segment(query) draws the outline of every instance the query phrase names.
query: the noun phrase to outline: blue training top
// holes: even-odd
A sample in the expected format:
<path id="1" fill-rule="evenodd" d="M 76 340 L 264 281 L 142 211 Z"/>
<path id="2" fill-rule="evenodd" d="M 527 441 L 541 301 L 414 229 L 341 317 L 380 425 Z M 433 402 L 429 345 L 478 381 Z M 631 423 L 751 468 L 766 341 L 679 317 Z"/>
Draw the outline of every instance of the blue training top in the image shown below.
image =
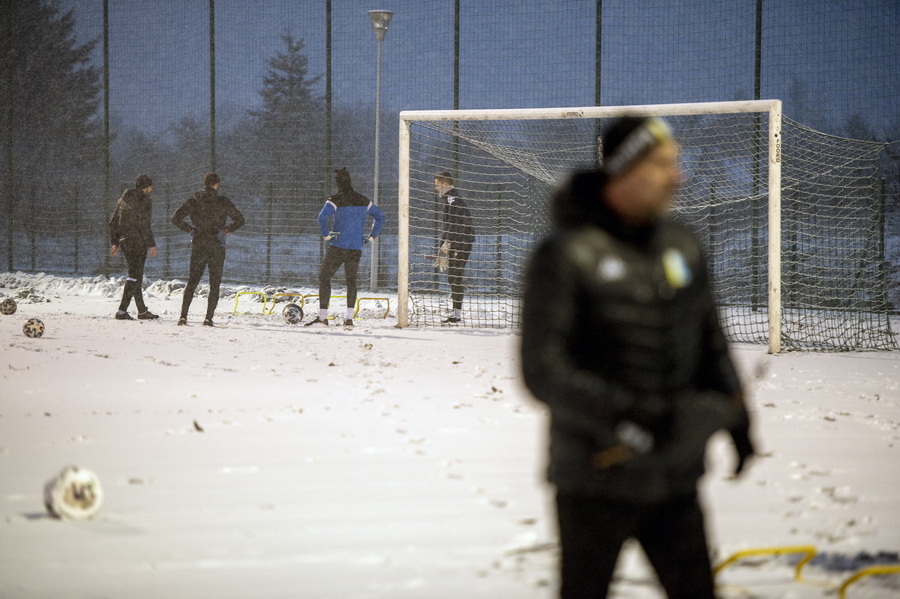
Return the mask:
<path id="1" fill-rule="evenodd" d="M 329 235 L 328 218 L 334 214 L 333 231 L 341 234 L 330 241 L 330 245 L 344 249 L 361 250 L 366 237 L 365 228 L 366 218 L 371 215 L 375 221 L 370 235 L 375 238 L 380 234 L 384 226 L 385 216 L 378 206 L 356 191 L 349 189 L 332 196 L 326 201 L 317 218 L 323 237 Z"/>

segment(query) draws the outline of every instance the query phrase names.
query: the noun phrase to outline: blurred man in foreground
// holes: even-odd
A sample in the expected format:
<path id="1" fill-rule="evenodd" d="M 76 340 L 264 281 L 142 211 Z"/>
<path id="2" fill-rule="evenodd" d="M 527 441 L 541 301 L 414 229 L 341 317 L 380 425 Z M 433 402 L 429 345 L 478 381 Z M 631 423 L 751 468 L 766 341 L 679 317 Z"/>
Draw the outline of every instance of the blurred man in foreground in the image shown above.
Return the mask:
<path id="1" fill-rule="evenodd" d="M 525 277 L 523 318 L 522 363 L 525 382 L 536 398 L 549 406 L 551 417 L 549 480 L 556 488 L 561 554 L 561 598 L 605 598 L 621 546 L 630 537 L 640 542 L 670 599 L 710 599 L 715 596 L 697 484 L 703 472 L 706 442 L 717 429 L 730 431 L 737 451 L 736 473 L 741 471 L 753 451 L 741 386 L 721 328 L 700 245 L 692 235 L 665 216 L 681 181 L 678 144 L 661 119 L 624 117 L 614 122 L 603 136 L 603 168 L 576 173 L 552 200 L 552 230 L 531 255 Z"/>

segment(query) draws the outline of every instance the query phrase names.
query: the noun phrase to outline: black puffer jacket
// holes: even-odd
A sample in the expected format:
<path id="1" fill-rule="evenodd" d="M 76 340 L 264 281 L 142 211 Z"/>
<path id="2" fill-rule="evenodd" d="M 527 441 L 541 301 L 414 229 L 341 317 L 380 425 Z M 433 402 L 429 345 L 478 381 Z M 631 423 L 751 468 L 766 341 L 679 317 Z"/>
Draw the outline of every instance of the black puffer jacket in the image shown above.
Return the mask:
<path id="1" fill-rule="evenodd" d="M 536 248 L 526 270 L 523 313 L 522 362 L 525 382 L 536 398 L 548 405 L 551 413 L 550 481 L 562 492 L 595 494 L 628 501 L 655 502 L 693 492 L 703 469 L 703 455 L 708 437 L 722 427 L 746 437 L 748 422 L 738 380 L 719 321 L 700 248 L 692 234 L 666 220 L 644 228 L 631 227 L 601 206 L 597 199 L 603 180 L 600 173 L 580 173 L 554 202 L 555 231 Z M 652 434 L 654 447 L 648 453 L 622 448 L 623 422 Z"/>
<path id="2" fill-rule="evenodd" d="M 197 238 L 202 239 L 214 238 L 219 231 L 233 232 L 245 224 L 245 220 L 242 214 L 227 197 L 218 195 L 217 190 L 212 188 L 197 192 L 185 201 L 174 213 L 172 219 L 172 224 L 189 233 L 195 228 Z M 191 219 L 191 225 L 187 224 L 184 219 L 188 217 Z M 232 219 L 231 223 L 226 225 L 228 217 Z"/>
<path id="3" fill-rule="evenodd" d="M 148 248 L 156 247 L 155 241 L 151 226 L 152 204 L 150 197 L 141 190 L 132 188 L 126 190 L 117 202 L 112 216 L 108 224 L 110 243 L 114 245 L 119 245 L 123 242 L 134 243 Z"/>

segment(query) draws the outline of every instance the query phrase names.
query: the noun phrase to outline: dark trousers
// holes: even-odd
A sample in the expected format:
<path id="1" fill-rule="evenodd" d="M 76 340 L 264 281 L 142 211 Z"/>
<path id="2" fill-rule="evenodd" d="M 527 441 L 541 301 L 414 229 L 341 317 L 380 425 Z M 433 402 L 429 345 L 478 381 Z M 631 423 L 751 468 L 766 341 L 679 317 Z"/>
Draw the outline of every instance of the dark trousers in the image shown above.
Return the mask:
<path id="1" fill-rule="evenodd" d="M 142 287 L 143 277 L 148 248 L 142 243 L 130 243 L 127 239 L 122 242 L 121 250 L 127 262 L 128 273 L 124 287 L 123 294 L 119 307 L 120 311 L 127 311 L 133 297 L 135 305 L 139 312 L 143 312 L 147 310 L 142 294 Z"/>
<path id="2" fill-rule="evenodd" d="M 670 599 L 714 599 L 712 572 L 707 549 L 702 510 L 695 496 L 676 498 L 660 504 L 646 505 L 619 502 L 587 495 L 557 494 L 557 507 L 561 552 L 561 599 L 603 599 L 607 597 L 608 590 L 621 547 L 627 539 L 633 538 L 640 542 L 662 585 Z"/>
<path id="3" fill-rule="evenodd" d="M 451 243 L 449 248 L 448 265 L 448 281 L 451 291 L 452 306 L 454 310 L 461 310 L 465 290 L 464 281 L 464 270 L 470 255 L 472 244 L 468 243 Z"/>
<path id="4" fill-rule="evenodd" d="M 220 287 L 223 274 L 226 247 L 220 245 L 216 239 L 208 240 L 199 240 L 195 238 L 192 245 L 188 282 L 185 288 L 181 312 L 181 317 L 186 318 L 196 289 L 204 272 L 208 268 L 210 288 L 206 315 L 206 319 L 212 319 L 219 300 Z"/>
<path id="5" fill-rule="evenodd" d="M 346 249 L 328 245 L 319 273 L 319 304 L 321 309 L 327 309 L 330 303 L 331 289 L 331 280 L 339 267 L 343 264 L 347 290 L 347 308 L 355 307 L 357 296 L 357 274 L 362 252 L 361 250 Z"/>

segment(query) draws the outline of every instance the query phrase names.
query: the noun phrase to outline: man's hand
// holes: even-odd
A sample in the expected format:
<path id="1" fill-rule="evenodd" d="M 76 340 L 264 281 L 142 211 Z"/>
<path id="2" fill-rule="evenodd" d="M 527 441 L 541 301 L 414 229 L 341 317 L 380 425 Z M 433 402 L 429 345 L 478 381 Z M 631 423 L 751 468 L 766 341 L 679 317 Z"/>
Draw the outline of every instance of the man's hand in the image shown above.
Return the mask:
<path id="1" fill-rule="evenodd" d="M 111 248 L 110 255 L 113 256 L 117 256 L 119 252 L 119 249 L 118 245 L 112 245 Z"/>
<path id="2" fill-rule="evenodd" d="M 340 232 L 338 232 L 330 231 L 329 234 L 323 237 L 324 241 L 330 241 L 336 238 L 340 235 Z"/>
<path id="3" fill-rule="evenodd" d="M 155 246 L 150 248 L 149 255 L 151 258 L 156 256 L 157 254 L 157 249 Z"/>
<path id="4" fill-rule="evenodd" d="M 363 242 L 365 244 L 372 242 L 375 238 L 370 235 L 364 237 Z"/>

